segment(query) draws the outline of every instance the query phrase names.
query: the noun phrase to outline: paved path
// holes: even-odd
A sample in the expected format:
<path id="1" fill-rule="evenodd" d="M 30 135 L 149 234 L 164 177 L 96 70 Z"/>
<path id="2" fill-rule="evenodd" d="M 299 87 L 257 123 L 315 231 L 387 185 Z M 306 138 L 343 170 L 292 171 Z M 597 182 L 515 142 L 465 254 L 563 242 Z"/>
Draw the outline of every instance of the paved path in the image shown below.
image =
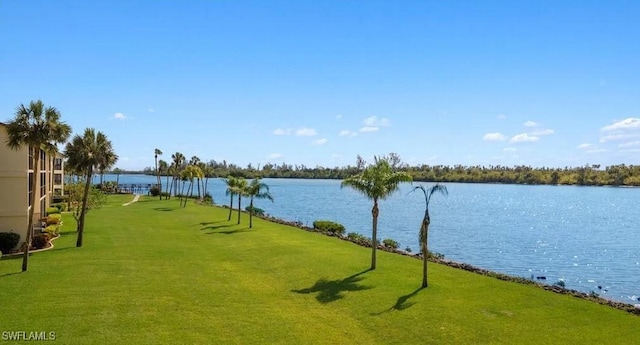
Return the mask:
<path id="1" fill-rule="evenodd" d="M 137 194 L 133 197 L 135 198 L 131 201 L 122 205 L 123 206 L 127 206 L 133 203 L 137 202 L 140 196 L 141 195 Z"/>

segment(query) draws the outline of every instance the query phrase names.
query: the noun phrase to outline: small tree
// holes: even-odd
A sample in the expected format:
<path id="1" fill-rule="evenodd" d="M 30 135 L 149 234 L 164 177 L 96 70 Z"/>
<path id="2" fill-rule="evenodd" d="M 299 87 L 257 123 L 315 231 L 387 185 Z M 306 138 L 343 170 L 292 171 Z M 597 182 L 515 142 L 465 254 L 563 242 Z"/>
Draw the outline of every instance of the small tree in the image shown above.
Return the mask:
<path id="1" fill-rule="evenodd" d="M 428 257 L 429 253 L 428 248 L 428 233 L 430 222 L 429 207 L 430 199 L 434 193 L 438 192 L 444 195 L 448 195 L 448 189 L 443 185 L 439 183 L 431 187 L 425 189 L 422 185 L 415 187 L 412 192 L 418 189 L 422 190 L 424 194 L 426 203 L 424 215 L 420 231 L 419 238 L 420 245 L 422 254 L 423 266 L 423 272 L 422 287 L 425 288 L 428 286 L 427 275 L 428 274 L 427 267 Z"/>
<path id="2" fill-rule="evenodd" d="M 65 193 L 68 197 L 68 201 L 71 206 L 70 210 L 76 222 L 79 222 L 82 211 L 82 202 L 84 194 L 84 183 L 80 182 L 65 184 Z M 94 209 L 98 209 L 104 205 L 107 199 L 106 195 L 94 186 L 91 186 L 88 193 L 86 213 Z"/>
<path id="3" fill-rule="evenodd" d="M 267 199 L 273 202 L 273 198 L 269 191 L 268 185 L 262 182 L 260 178 L 254 178 L 249 185 L 245 188 L 245 192 L 244 194 L 250 198 L 249 212 L 250 214 L 250 223 L 249 228 L 252 228 L 252 220 L 254 212 L 254 208 L 253 203 L 254 199 Z"/>

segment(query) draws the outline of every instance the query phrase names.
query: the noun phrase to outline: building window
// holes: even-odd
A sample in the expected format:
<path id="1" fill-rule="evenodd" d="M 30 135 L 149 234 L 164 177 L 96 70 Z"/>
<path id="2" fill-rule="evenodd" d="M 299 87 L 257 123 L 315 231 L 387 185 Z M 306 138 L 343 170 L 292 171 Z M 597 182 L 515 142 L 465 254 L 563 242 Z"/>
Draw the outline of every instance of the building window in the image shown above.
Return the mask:
<path id="1" fill-rule="evenodd" d="M 41 191 L 40 195 L 41 197 L 45 195 L 46 193 L 46 172 L 41 172 L 40 175 L 40 187 Z"/>
<path id="2" fill-rule="evenodd" d="M 55 158 L 54 161 L 54 170 L 62 170 L 62 158 Z"/>
<path id="3" fill-rule="evenodd" d="M 40 150 L 40 169 L 41 171 L 45 171 L 46 169 L 46 163 L 47 165 L 46 157 L 46 153 L 44 150 Z"/>
<path id="4" fill-rule="evenodd" d="M 28 164 L 30 170 L 33 170 L 33 151 L 34 151 L 33 147 L 29 147 Z"/>
<path id="5" fill-rule="evenodd" d="M 29 180 L 28 199 L 29 205 L 30 207 L 32 206 L 31 199 L 32 201 L 31 197 L 33 192 L 32 185 L 34 176 L 33 172 L 30 172 L 29 175 Z"/>
<path id="6" fill-rule="evenodd" d="M 61 185 L 62 183 L 62 174 L 58 173 L 54 174 L 54 184 L 57 185 Z"/>

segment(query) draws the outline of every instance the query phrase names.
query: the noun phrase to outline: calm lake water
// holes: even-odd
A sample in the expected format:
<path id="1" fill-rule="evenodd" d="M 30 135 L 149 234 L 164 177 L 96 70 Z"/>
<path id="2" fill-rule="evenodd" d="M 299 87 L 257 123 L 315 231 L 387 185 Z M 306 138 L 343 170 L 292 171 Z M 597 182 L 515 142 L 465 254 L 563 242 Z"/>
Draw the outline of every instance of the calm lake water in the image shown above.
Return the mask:
<path id="1" fill-rule="evenodd" d="M 604 297 L 638 305 L 640 296 L 640 189 L 634 188 L 473 184 L 447 183 L 450 196 L 434 195 L 431 204 L 430 250 L 442 253 L 447 259 L 471 264 L 483 268 L 520 277 L 545 276 L 548 284 L 563 280 L 568 288 L 586 292 L 594 291 Z M 371 237 L 371 201 L 350 189 L 341 189 L 339 180 L 265 179 L 276 202 L 257 200 L 254 204 L 273 216 L 310 225 L 317 219 L 333 220 L 345 225 L 347 232 L 356 232 Z M 411 185 L 403 185 L 401 190 L 380 204 L 379 239 L 391 238 L 399 242 L 402 250 L 409 246 L 414 252 L 419 252 L 418 233 L 424 211 L 424 198 L 422 192 L 409 194 Z M 225 186 L 221 179 L 209 179 L 208 190 L 217 204 L 228 204 L 229 200 L 225 193 Z M 140 175 L 120 175 L 120 183 L 155 183 L 155 177 Z M 116 181 L 115 175 L 105 175 L 105 181 Z"/>

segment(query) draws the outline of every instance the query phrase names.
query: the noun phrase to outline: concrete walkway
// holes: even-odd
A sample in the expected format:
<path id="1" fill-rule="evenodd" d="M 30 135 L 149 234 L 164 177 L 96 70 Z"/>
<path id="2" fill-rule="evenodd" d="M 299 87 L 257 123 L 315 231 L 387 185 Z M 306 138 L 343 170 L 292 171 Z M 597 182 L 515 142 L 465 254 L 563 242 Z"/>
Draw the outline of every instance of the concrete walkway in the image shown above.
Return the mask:
<path id="1" fill-rule="evenodd" d="M 133 197 L 135 198 L 131 201 L 122 205 L 123 206 L 127 206 L 138 201 L 140 196 L 140 194 L 137 194 Z"/>

